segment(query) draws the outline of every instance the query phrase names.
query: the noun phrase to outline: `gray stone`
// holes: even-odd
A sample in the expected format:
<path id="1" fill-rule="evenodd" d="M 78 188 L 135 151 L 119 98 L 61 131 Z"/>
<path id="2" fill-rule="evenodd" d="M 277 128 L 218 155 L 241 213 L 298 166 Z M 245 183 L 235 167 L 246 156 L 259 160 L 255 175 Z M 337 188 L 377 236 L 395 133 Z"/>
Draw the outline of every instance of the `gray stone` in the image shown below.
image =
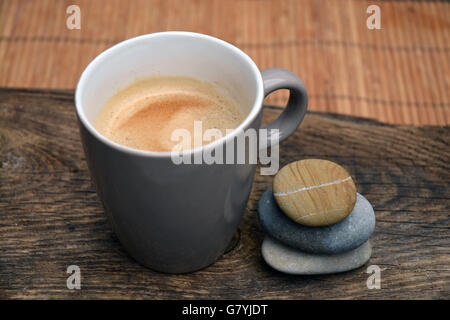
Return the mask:
<path id="1" fill-rule="evenodd" d="M 365 197 L 358 193 L 355 207 L 348 217 L 340 222 L 333 225 L 322 227 L 314 227 L 304 226 L 293 221 L 282 212 L 276 203 L 271 188 L 260 197 L 258 208 L 259 219 L 264 232 L 282 243 L 305 252 L 320 254 L 333 254 L 345 252 L 356 248 L 368 240 L 373 232 L 375 227 L 375 216 L 373 208 L 369 202 Z"/>
<path id="2" fill-rule="evenodd" d="M 290 247 L 284 245 L 276 240 L 266 236 L 262 245 L 262 255 L 267 264 L 276 270 L 285 273 L 299 275 L 308 275 L 327 274 L 343 272 L 358 268 L 365 264 L 370 258 L 372 249 L 369 240 L 357 248 L 347 252 L 333 255 L 313 254 L 302 252 Z"/>

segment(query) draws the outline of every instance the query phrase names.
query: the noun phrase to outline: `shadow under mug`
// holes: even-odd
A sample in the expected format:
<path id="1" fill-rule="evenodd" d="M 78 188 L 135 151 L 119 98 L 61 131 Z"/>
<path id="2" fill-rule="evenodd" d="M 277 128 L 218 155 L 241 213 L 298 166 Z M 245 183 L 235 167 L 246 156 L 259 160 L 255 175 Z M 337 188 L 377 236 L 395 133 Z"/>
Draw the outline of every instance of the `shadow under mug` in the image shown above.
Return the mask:
<path id="1" fill-rule="evenodd" d="M 75 103 L 82 141 L 90 172 L 110 223 L 118 238 L 129 254 L 142 264 L 157 271 L 172 273 L 181 273 L 194 271 L 212 264 L 223 254 L 237 229 L 245 210 L 251 189 L 256 164 L 173 164 L 170 152 L 152 152 L 133 149 L 116 143 L 101 135 L 94 126 L 98 114 L 106 101 L 115 93 L 138 78 L 154 75 L 176 75 L 189 76 L 215 84 L 236 100 L 246 116 L 238 128 L 226 136 L 200 148 L 189 150 L 192 155 L 227 143 L 243 130 L 261 128 L 263 98 L 276 89 L 290 89 L 289 103 L 277 120 L 267 125 L 268 129 L 279 129 L 280 141 L 291 135 L 302 121 L 307 108 L 307 92 L 301 80 L 290 71 L 283 69 L 270 69 L 260 72 L 254 62 L 243 52 L 229 43 L 207 35 L 187 32 L 160 32 L 136 37 L 122 42 L 108 49 L 96 57 L 83 72 L 76 88 Z"/>

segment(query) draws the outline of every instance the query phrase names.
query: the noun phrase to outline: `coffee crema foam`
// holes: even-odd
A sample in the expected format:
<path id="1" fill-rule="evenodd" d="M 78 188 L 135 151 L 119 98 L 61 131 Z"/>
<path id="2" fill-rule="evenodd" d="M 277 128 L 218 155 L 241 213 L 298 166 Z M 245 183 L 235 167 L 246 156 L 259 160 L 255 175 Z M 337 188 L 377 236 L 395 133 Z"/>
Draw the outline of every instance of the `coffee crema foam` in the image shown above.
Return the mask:
<path id="1" fill-rule="evenodd" d="M 227 129 L 234 129 L 244 121 L 244 115 L 231 98 L 222 93 L 212 84 L 189 77 L 173 76 L 153 76 L 148 78 L 140 79 L 120 90 L 107 101 L 100 112 L 96 122 L 96 128 L 102 135 L 115 142 L 136 149 L 161 152 L 170 152 L 180 142 L 171 140 L 172 133 L 177 129 L 185 129 L 189 131 L 192 137 L 190 145 L 185 143 L 180 149 L 184 150 L 194 148 L 194 121 L 202 121 L 202 130 L 219 129 L 224 137 Z M 215 140 L 210 141 L 202 141 L 202 146 Z"/>

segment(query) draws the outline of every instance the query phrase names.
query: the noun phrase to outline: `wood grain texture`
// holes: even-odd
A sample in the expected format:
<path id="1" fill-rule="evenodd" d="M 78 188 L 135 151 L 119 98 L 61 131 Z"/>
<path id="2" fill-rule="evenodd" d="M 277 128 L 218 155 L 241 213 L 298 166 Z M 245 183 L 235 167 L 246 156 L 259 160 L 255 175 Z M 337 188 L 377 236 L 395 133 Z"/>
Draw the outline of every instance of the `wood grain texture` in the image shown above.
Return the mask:
<path id="1" fill-rule="evenodd" d="M 345 167 L 355 179 L 358 191 L 374 205 L 377 223 L 372 239 L 373 253 L 368 265 L 377 264 L 381 269 L 381 290 L 367 290 L 366 266 L 346 273 L 324 276 L 290 276 L 274 271 L 263 262 L 260 251 L 263 235 L 257 219 L 257 201 L 262 192 L 271 186 L 273 177 L 256 174 L 252 193 L 240 228 L 239 239 L 231 249 L 212 266 L 192 274 L 176 275 L 161 274 L 142 267 L 126 254 L 109 226 L 90 180 L 78 133 L 72 92 L 0 89 L 0 298 L 64 298 L 68 299 L 109 298 L 125 299 L 206 298 L 248 299 L 252 298 L 299 299 L 324 298 L 353 299 L 418 298 L 433 299 L 450 299 L 450 269 L 449 234 L 450 128 L 394 126 L 357 118 L 310 112 L 294 135 L 281 144 L 281 166 L 298 159 L 319 158 L 335 161 Z M 74 264 L 81 268 L 81 290 L 66 289 L 67 267 Z M 280 112 L 279 108 L 265 107 L 265 122 L 274 119 Z"/>
<path id="2" fill-rule="evenodd" d="M 132 0 L 58 0 L 1 0 L 0 6 L 0 86 L 15 87 L 73 89 L 83 70 L 96 55 L 118 42 L 142 34 L 171 30 L 181 30 L 205 33 L 222 39 L 239 47 L 253 59 L 261 70 L 272 67 L 283 67 L 291 70 L 300 76 L 308 89 L 311 110 L 330 112 L 373 118 L 387 123 L 449 125 L 450 121 L 450 18 L 450 3 L 445 1 L 293 0 Z M 381 30 L 369 30 L 366 25 L 367 7 L 376 3 L 381 9 Z M 81 30 L 69 30 L 66 26 L 68 5 L 79 5 L 81 12 Z M 285 106 L 288 91 L 273 93 L 267 100 L 267 104 Z"/>

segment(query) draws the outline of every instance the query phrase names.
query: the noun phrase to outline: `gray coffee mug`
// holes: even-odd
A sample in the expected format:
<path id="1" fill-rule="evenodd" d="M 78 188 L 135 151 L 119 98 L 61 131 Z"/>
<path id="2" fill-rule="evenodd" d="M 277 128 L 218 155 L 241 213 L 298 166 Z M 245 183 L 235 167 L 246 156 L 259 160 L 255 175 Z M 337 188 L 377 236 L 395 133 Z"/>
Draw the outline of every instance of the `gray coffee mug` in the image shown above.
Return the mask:
<path id="1" fill-rule="evenodd" d="M 101 135 L 94 126 L 98 114 L 105 102 L 116 92 L 138 78 L 154 75 L 180 75 L 193 77 L 215 84 L 236 100 L 246 115 L 245 119 L 236 130 L 208 145 L 187 151 L 193 156 L 228 143 L 244 130 L 261 128 L 263 98 L 277 89 L 290 89 L 289 103 L 278 119 L 268 125 L 268 129 L 279 129 L 279 141 L 285 139 L 294 132 L 304 117 L 307 107 L 307 93 L 303 83 L 297 76 L 285 69 L 271 69 L 260 72 L 254 62 L 243 52 L 229 43 L 207 35 L 187 32 L 160 32 L 136 37 L 122 42 L 108 49 L 96 57 L 83 72 L 76 88 L 75 102 L 83 145 L 92 178 L 97 187 L 97 192 L 103 204 L 108 218 L 119 240 L 132 257 L 145 266 L 161 272 L 180 273 L 195 271 L 211 264 L 223 254 L 237 229 L 245 210 L 251 188 L 256 164 L 174 164 L 170 152 L 152 152 L 133 149 L 116 143 Z M 272 145 L 278 141 L 268 141 Z"/>

